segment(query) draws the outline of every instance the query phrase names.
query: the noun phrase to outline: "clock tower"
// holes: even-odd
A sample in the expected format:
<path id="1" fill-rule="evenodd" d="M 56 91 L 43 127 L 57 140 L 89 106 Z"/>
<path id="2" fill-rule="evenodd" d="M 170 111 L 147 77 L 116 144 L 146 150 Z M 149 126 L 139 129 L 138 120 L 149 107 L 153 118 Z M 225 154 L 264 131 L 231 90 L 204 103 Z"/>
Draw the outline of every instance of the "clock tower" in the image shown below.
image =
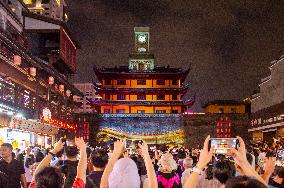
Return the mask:
<path id="1" fill-rule="evenodd" d="M 135 52 L 129 55 L 129 70 L 133 71 L 142 72 L 151 71 L 155 68 L 154 65 L 154 55 L 150 53 L 149 52 L 149 44 L 150 38 L 149 27 L 136 27 L 134 28 L 135 40 Z"/>
<path id="2" fill-rule="evenodd" d="M 148 53 L 149 51 L 149 42 L 150 36 L 149 31 L 149 27 L 136 27 L 134 28 L 135 38 L 135 52 L 138 53 Z"/>

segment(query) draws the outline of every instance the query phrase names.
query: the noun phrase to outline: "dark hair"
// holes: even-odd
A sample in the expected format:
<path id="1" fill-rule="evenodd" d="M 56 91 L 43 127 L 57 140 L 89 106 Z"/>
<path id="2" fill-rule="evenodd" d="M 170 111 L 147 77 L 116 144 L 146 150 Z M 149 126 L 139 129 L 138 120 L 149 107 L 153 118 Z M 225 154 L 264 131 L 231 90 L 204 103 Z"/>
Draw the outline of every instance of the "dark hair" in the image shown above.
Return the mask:
<path id="1" fill-rule="evenodd" d="M 247 161 L 250 163 L 248 164 L 254 165 L 252 164 L 253 162 L 253 157 L 250 153 L 246 153 Z"/>
<path id="2" fill-rule="evenodd" d="M 36 188 L 62 188 L 62 187 L 64 183 L 63 175 L 62 175 L 60 170 L 58 168 L 50 167 L 46 167 L 35 176 Z"/>
<path id="3" fill-rule="evenodd" d="M 44 154 L 40 151 L 36 153 L 35 156 L 35 162 L 41 162 L 44 158 Z"/>
<path id="4" fill-rule="evenodd" d="M 28 167 L 34 163 L 34 160 L 30 157 L 26 157 L 24 161 L 24 164 L 26 168 L 30 168 Z"/>
<path id="5" fill-rule="evenodd" d="M 13 150 L 13 146 L 10 144 L 8 143 L 4 143 L 0 146 L 3 147 L 7 147 L 12 151 Z"/>
<path id="6" fill-rule="evenodd" d="M 244 176 L 237 176 L 229 179 L 226 183 L 225 188 L 267 188 L 264 184 L 257 180 L 252 177 Z"/>
<path id="7" fill-rule="evenodd" d="M 92 152 L 91 156 L 92 162 L 95 167 L 100 168 L 104 168 L 108 162 L 108 153 L 104 150 L 100 149 L 96 149 Z"/>
<path id="8" fill-rule="evenodd" d="M 87 158 L 89 158 L 92 153 L 92 149 L 89 147 L 86 148 Z"/>
<path id="9" fill-rule="evenodd" d="M 212 165 L 208 165 L 208 167 L 205 171 L 206 177 L 205 179 L 212 180 L 213 178 L 213 166 Z"/>
<path id="10" fill-rule="evenodd" d="M 23 165 L 24 162 L 24 155 L 21 153 L 20 153 L 16 156 L 16 160 L 20 161 Z"/>
<path id="11" fill-rule="evenodd" d="M 65 149 L 66 156 L 69 157 L 76 157 L 79 153 L 79 152 L 76 146 L 67 146 Z"/>
<path id="12" fill-rule="evenodd" d="M 276 172 L 276 175 L 280 178 L 284 178 L 284 167 L 279 167 Z"/>
<path id="13" fill-rule="evenodd" d="M 60 151 L 56 153 L 56 156 L 57 158 L 62 157 L 63 153 L 64 153 L 64 149 L 60 150 Z"/>
<path id="14" fill-rule="evenodd" d="M 235 176 L 236 171 L 235 167 L 232 162 L 231 162 L 228 160 L 221 160 L 223 161 L 218 161 L 213 169 L 213 176 L 217 179 L 218 179 L 221 184 L 225 184 L 227 180 L 234 176 Z"/>

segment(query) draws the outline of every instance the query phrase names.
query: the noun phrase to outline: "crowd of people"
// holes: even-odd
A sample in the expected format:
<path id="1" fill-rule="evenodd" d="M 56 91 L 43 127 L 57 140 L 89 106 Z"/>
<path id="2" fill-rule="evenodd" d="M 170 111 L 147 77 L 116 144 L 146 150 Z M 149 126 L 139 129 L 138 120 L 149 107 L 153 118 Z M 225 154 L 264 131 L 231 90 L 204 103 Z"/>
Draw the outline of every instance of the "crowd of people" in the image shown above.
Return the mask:
<path id="1" fill-rule="evenodd" d="M 91 148 L 86 144 L 82 138 L 76 138 L 74 141 L 67 144 L 65 139 L 61 139 L 55 144 L 53 149 L 45 150 L 29 147 L 23 151 L 13 148 L 11 144 L 7 143 L 2 144 L 0 148 L 0 188 L 7 188 L 84 188 L 184 188 L 205 188 L 209 187 L 242 188 L 262 188 L 267 187 L 274 188 L 278 187 L 280 188 L 284 187 L 284 170 L 283 163 L 284 152 L 282 143 L 277 140 L 271 144 L 263 142 L 245 144 L 242 138 L 237 137 L 240 146 L 230 148 L 226 154 L 216 153 L 214 148 L 209 145 L 210 135 L 205 140 L 202 148 L 193 148 L 187 149 L 183 147 L 164 148 L 160 149 L 154 147 L 149 148 L 147 144 L 143 142 L 136 143 L 134 148 L 128 149 L 125 139 L 116 141 L 112 146 Z"/>

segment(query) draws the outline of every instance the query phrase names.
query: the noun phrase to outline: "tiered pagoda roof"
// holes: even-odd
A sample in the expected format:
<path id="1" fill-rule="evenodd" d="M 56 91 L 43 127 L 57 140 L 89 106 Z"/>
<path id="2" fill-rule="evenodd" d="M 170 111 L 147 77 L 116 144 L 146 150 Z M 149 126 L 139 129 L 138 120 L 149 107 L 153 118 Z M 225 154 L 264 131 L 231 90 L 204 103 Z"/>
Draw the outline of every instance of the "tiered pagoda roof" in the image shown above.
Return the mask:
<path id="1" fill-rule="evenodd" d="M 137 79 L 167 79 L 171 78 L 172 79 L 180 79 L 183 83 L 186 78 L 190 70 L 190 66 L 185 69 L 177 68 L 173 68 L 169 66 L 163 67 L 156 67 L 154 70 L 150 71 L 143 71 L 145 72 L 129 70 L 128 66 L 122 66 L 111 68 L 98 68 L 94 65 L 94 71 L 97 77 L 100 81 L 104 79 L 111 79 L 109 78 L 115 79 L 113 78 L 126 79 L 132 78 Z"/>

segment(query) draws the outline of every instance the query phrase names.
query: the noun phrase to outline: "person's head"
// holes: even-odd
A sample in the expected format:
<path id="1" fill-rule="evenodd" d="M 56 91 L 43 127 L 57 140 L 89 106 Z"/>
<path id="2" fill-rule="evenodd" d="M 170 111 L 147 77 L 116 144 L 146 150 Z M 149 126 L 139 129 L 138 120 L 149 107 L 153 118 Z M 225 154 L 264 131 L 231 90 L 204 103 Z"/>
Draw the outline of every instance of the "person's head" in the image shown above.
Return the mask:
<path id="1" fill-rule="evenodd" d="M 225 184 L 227 180 L 234 176 L 235 176 L 236 170 L 234 165 L 231 161 L 227 160 L 220 160 L 222 161 L 218 161 L 213 168 L 213 174 L 214 178 L 216 178 L 221 184 Z"/>
<path id="2" fill-rule="evenodd" d="M 35 155 L 35 162 L 37 162 L 37 163 L 42 161 L 44 158 L 44 154 L 43 153 L 39 151 L 39 153 L 38 151 Z"/>
<path id="3" fill-rule="evenodd" d="M 58 168 L 50 167 L 46 167 L 35 176 L 36 187 L 39 188 L 62 188 L 64 185 L 64 176 Z"/>
<path id="4" fill-rule="evenodd" d="M 138 173 L 138 169 L 137 166 L 133 160 L 129 158 L 121 158 L 116 162 L 110 175 L 108 180 L 109 184 L 109 188 L 140 188 L 140 177 Z"/>
<path id="5" fill-rule="evenodd" d="M 67 146 L 65 149 L 65 151 L 67 158 L 76 158 L 79 153 L 79 151 L 77 147 L 75 146 Z"/>
<path id="6" fill-rule="evenodd" d="M 21 162 L 24 162 L 24 155 L 21 153 L 19 153 L 16 157 L 17 160 Z"/>
<path id="7" fill-rule="evenodd" d="M 206 178 L 204 179 L 211 180 L 213 179 L 213 166 L 212 165 L 208 165 L 207 169 L 205 170 Z"/>
<path id="8" fill-rule="evenodd" d="M 162 172 L 166 173 L 170 173 L 176 170 L 177 170 L 177 164 L 173 157 L 170 153 L 166 153 L 162 155 L 158 163 L 159 167 L 159 171 Z"/>
<path id="9" fill-rule="evenodd" d="M 183 166 L 185 169 L 192 168 L 193 164 L 193 159 L 191 158 L 187 158 L 183 160 Z"/>
<path id="10" fill-rule="evenodd" d="M 25 150 L 27 156 L 31 154 L 31 148 L 29 147 L 28 146 Z"/>
<path id="11" fill-rule="evenodd" d="M 12 145 L 8 143 L 3 143 L 0 148 L 0 155 L 3 159 L 7 159 L 12 157 L 12 153 L 13 149 Z"/>
<path id="12" fill-rule="evenodd" d="M 24 161 L 24 164 L 26 168 L 30 168 L 28 167 L 34 163 L 34 162 L 33 158 L 29 157 L 26 157 Z"/>
<path id="13" fill-rule="evenodd" d="M 56 153 L 56 157 L 59 158 L 61 158 L 63 156 L 64 150 L 63 149 L 61 150 L 60 151 Z"/>
<path id="14" fill-rule="evenodd" d="M 95 149 L 91 155 L 92 165 L 93 163 L 94 167 L 99 168 L 105 168 L 106 164 L 107 166 L 108 160 L 108 155 L 107 151 L 100 149 Z"/>
<path id="15" fill-rule="evenodd" d="M 259 181 L 252 177 L 244 176 L 235 176 L 237 177 L 233 177 L 228 180 L 225 185 L 225 188 L 267 188 L 266 185 L 263 184 Z"/>
<path id="16" fill-rule="evenodd" d="M 283 183 L 284 177 L 284 167 L 280 166 L 282 167 L 277 167 L 274 172 L 275 172 L 275 174 L 277 177 L 282 179 L 282 183 Z"/>

